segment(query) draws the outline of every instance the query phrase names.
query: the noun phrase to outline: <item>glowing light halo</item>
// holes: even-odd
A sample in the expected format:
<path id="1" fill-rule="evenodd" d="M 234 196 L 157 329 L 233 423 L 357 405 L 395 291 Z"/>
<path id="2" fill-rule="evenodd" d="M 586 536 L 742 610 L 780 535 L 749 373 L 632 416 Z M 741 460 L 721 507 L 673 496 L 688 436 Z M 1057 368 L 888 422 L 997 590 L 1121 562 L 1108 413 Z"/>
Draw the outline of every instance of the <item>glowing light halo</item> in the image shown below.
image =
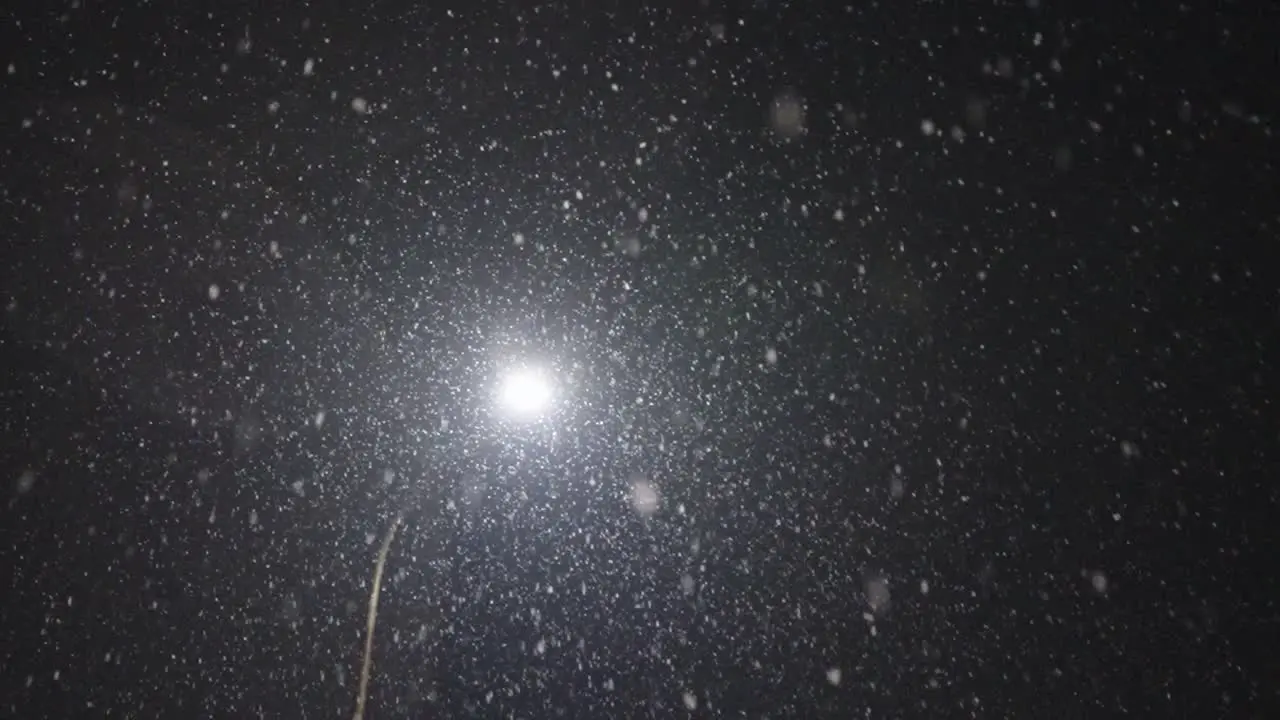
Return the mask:
<path id="1" fill-rule="evenodd" d="M 552 382 L 545 372 L 537 368 L 529 367 L 516 367 L 505 372 L 499 379 L 497 395 L 497 403 L 502 414 L 513 420 L 526 421 L 539 417 L 548 411 L 554 398 L 554 388 Z"/>

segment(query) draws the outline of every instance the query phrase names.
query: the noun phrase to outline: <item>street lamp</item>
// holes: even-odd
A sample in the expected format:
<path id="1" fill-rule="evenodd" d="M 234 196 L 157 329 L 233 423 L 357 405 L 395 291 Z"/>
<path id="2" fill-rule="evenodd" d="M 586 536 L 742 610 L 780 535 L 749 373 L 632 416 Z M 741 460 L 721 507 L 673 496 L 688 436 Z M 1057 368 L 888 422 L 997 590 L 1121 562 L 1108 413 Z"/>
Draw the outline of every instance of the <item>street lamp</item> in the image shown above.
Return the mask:
<path id="1" fill-rule="evenodd" d="M 540 416 L 550 408 L 554 393 L 553 385 L 544 371 L 533 367 L 521 367 L 508 370 L 500 378 L 497 393 L 497 403 L 500 411 L 509 419 L 519 421 L 530 421 Z"/>
<path id="2" fill-rule="evenodd" d="M 555 385 L 546 371 L 532 366 L 512 367 L 499 376 L 494 393 L 496 409 L 503 418 L 516 422 L 531 422 L 546 414 L 551 409 L 555 395 Z M 371 587 L 366 626 L 366 633 L 356 706 L 352 720 L 363 720 L 367 697 L 372 661 L 372 649 L 379 597 L 386 560 L 392 543 L 404 516 L 403 509 L 395 516 L 384 537 L 377 556 Z"/>

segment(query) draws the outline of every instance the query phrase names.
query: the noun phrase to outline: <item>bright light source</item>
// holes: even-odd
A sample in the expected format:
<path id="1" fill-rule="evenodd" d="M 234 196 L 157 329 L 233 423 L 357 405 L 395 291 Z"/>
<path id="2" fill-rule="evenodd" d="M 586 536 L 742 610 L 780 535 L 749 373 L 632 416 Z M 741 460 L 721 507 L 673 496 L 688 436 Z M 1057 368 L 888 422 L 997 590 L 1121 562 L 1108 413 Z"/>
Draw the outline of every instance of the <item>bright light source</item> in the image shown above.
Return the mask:
<path id="1" fill-rule="evenodd" d="M 498 396 L 498 402 L 503 412 L 514 419 L 532 419 L 545 411 L 551 403 L 553 393 L 550 380 L 542 373 L 534 369 L 522 368 L 507 373 L 501 380 Z"/>

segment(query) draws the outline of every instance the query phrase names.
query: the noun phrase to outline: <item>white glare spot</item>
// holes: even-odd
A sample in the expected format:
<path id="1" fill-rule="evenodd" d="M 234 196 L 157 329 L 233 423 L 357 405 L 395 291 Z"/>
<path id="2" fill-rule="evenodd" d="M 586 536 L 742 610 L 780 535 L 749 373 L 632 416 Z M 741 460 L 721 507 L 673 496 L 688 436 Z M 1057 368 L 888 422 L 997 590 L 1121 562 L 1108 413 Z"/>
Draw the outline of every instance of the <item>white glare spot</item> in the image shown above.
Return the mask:
<path id="1" fill-rule="evenodd" d="M 552 385 L 543 373 L 530 369 L 520 369 L 509 372 L 501 381 L 498 400 L 502 410 L 515 419 L 527 419 L 537 416 L 545 410 L 552 400 Z"/>
<path id="2" fill-rule="evenodd" d="M 19 494 L 25 494 L 31 490 L 35 481 L 35 473 L 29 470 L 25 470 L 20 475 L 16 484 L 16 489 Z"/>
<path id="3" fill-rule="evenodd" d="M 870 610 L 874 613 L 878 613 L 887 608 L 890 600 L 890 593 L 888 583 L 884 578 L 876 578 L 868 581 L 865 589 L 867 600 Z"/>
<path id="4" fill-rule="evenodd" d="M 695 589 L 695 582 L 693 577 L 688 574 L 682 575 L 681 582 L 682 590 L 685 596 L 689 596 L 693 594 Z"/>
<path id="5" fill-rule="evenodd" d="M 805 129 L 805 109 L 803 101 L 798 97 L 788 93 L 784 93 L 775 98 L 770 109 L 770 121 L 773 128 L 779 135 L 790 138 L 795 137 L 803 133 Z"/>
<path id="6" fill-rule="evenodd" d="M 691 692 L 685 691 L 682 696 L 683 702 L 687 710 L 696 710 L 698 706 L 698 698 Z"/>
<path id="7" fill-rule="evenodd" d="M 838 667 L 833 667 L 826 671 L 827 682 L 833 686 L 839 686 L 842 679 L 842 670 Z"/>
<path id="8" fill-rule="evenodd" d="M 1108 578 L 1106 574 L 1100 571 L 1095 571 L 1091 573 L 1090 581 L 1093 588 L 1097 593 L 1102 594 L 1106 593 L 1108 588 Z"/>
<path id="9" fill-rule="evenodd" d="M 642 241 L 638 236 L 632 235 L 627 235 L 619 240 L 618 244 L 621 251 L 630 257 L 635 258 L 639 256 L 643 249 Z"/>
<path id="10" fill-rule="evenodd" d="M 899 500 L 903 498 L 905 494 L 905 486 L 903 480 L 899 477 L 896 476 L 891 479 L 890 488 L 891 497 L 896 500 Z"/>
<path id="11" fill-rule="evenodd" d="M 210 300 L 215 301 L 219 298 L 220 294 L 220 287 L 216 284 L 211 284 L 208 289 L 208 296 Z"/>

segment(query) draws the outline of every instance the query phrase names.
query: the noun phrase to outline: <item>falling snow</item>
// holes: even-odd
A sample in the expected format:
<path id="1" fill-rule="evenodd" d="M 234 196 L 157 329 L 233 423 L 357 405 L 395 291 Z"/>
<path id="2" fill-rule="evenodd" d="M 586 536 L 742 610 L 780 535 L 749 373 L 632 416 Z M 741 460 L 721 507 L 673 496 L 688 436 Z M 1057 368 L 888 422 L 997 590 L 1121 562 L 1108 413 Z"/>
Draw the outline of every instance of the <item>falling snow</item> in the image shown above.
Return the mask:
<path id="1" fill-rule="evenodd" d="M 5 67 L 3 333 L 0 411 L 9 488 L 1 527 L 8 606 L 0 656 L 14 687 L 0 696 L 1 717 L 350 717 L 376 585 L 368 717 L 1247 717 L 1265 713 L 1270 668 L 1251 648 L 1275 616 L 1274 560 L 1265 537 L 1277 504 L 1273 410 L 1276 118 L 1266 87 L 1276 15 L 1180 6 L 1153 16 L 1118 5 L 1095 17 L 1067 4 L 773 3 L 436 5 L 168 9 L 74 2 L 13 11 Z"/>

